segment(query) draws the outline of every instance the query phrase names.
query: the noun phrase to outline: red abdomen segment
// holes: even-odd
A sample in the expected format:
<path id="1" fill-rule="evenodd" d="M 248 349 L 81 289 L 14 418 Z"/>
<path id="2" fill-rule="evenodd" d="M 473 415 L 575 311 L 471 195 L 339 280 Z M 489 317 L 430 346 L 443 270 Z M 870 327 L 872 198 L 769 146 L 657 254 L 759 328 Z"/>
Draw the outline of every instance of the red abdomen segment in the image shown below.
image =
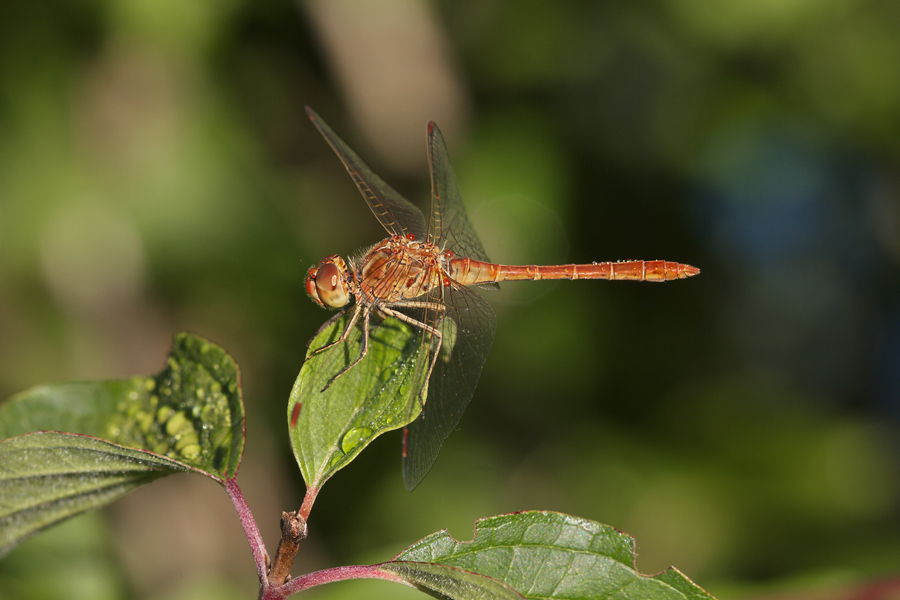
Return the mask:
<path id="1" fill-rule="evenodd" d="M 464 285 L 474 285 L 483 283 L 518 280 L 567 279 L 598 279 L 643 281 L 660 282 L 690 277 L 700 272 L 698 268 L 680 263 L 661 260 L 651 261 L 628 261 L 546 266 L 528 265 L 505 265 L 481 262 L 467 258 L 453 258 L 449 265 L 451 278 Z"/>

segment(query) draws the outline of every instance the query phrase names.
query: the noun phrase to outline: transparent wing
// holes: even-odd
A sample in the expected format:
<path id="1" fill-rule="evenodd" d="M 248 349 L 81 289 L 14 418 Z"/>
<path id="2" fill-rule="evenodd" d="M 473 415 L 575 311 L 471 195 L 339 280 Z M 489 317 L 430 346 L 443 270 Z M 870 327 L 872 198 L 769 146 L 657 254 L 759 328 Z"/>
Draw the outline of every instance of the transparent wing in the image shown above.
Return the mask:
<path id="1" fill-rule="evenodd" d="M 306 110 L 311 120 L 341 160 L 375 216 L 388 232 L 394 235 L 403 235 L 412 234 L 418 239 L 425 239 L 426 225 L 422 212 L 414 205 L 404 198 L 371 170 L 349 146 L 339 138 L 314 110 L 307 106 Z"/>
<path id="2" fill-rule="evenodd" d="M 404 480 L 408 489 L 414 489 L 432 467 L 447 436 L 456 426 L 471 399 L 495 334 L 496 319 L 491 308 L 478 293 L 453 282 L 430 295 L 425 294 L 407 302 L 392 303 L 383 308 L 406 313 L 420 330 L 417 345 L 401 353 L 413 364 L 412 373 L 398 389 L 401 400 L 406 402 L 408 419 L 422 409 L 421 415 L 405 430 L 403 460 Z M 431 221 L 427 226 L 422 212 L 401 196 L 372 171 L 331 129 L 313 110 L 306 107 L 312 121 L 341 160 L 375 215 L 389 233 L 396 235 L 414 235 L 418 240 L 427 238 L 442 249 L 449 249 L 458 255 L 484 261 L 488 258 L 466 213 L 450 163 L 443 137 L 434 122 L 429 124 L 427 145 L 432 183 Z M 336 371 L 348 359 L 340 352 L 333 352 L 334 359 L 322 368 Z M 406 278 L 389 276 L 383 285 L 394 285 Z M 440 331 L 442 342 L 439 351 L 432 327 Z M 437 350 L 438 354 L 430 378 L 426 377 Z M 483 287 L 497 289 L 497 284 L 489 284 Z M 423 403 L 422 387 L 427 385 Z M 372 337 L 370 343 L 379 343 Z"/>
<path id="3" fill-rule="evenodd" d="M 420 317 L 426 322 L 437 319 L 436 323 L 443 336 L 443 342 L 430 379 L 426 398 L 422 413 L 404 432 L 403 473 L 405 485 L 410 490 L 414 489 L 431 469 L 445 440 L 458 423 L 473 395 L 496 331 L 496 318 L 489 304 L 475 291 L 452 283 L 443 292 L 443 301 L 447 307 L 445 315 L 425 315 Z M 431 334 L 423 331 L 423 342 L 434 348 Z M 418 394 L 414 395 L 409 402 L 419 402 Z M 427 367 L 428 360 L 419 360 Z"/>
<path id="4" fill-rule="evenodd" d="M 459 256 L 468 257 L 481 261 L 490 262 L 474 228 L 468 217 L 449 158 L 444 138 L 435 122 L 429 122 L 427 133 L 427 146 L 432 188 L 431 220 L 429 224 L 429 240 L 443 249 L 449 249 Z M 495 283 L 481 286 L 486 289 L 499 289 L 499 285 Z"/>

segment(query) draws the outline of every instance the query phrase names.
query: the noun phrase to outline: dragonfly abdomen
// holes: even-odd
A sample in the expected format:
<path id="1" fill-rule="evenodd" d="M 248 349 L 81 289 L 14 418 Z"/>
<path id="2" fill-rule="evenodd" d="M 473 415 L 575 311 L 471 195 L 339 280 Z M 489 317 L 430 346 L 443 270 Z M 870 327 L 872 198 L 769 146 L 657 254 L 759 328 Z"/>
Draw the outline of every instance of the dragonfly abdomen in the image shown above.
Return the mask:
<path id="1" fill-rule="evenodd" d="M 520 280 L 591 279 L 626 280 L 659 282 L 685 278 L 698 274 L 700 270 L 690 265 L 663 260 L 649 261 L 636 260 L 632 261 L 606 262 L 544 266 L 534 265 L 504 265 L 477 261 L 467 258 L 456 258 L 450 261 L 450 277 L 463 285 L 475 285 L 483 283 Z"/>

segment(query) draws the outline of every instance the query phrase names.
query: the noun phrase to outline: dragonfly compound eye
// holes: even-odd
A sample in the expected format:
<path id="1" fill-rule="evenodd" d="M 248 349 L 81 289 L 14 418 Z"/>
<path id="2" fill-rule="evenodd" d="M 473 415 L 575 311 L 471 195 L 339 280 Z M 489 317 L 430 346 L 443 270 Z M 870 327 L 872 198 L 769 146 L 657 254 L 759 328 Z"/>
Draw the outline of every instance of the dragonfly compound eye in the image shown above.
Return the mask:
<path id="1" fill-rule="evenodd" d="M 349 302 L 349 298 L 343 278 L 341 269 L 335 263 L 326 263 L 319 268 L 315 276 L 315 286 L 319 300 L 325 305 L 332 308 L 339 308 L 344 306 Z"/>
<path id="2" fill-rule="evenodd" d="M 325 307 L 322 301 L 320 300 L 316 286 L 316 276 L 318 272 L 318 267 L 309 267 L 305 281 L 306 290 L 310 298 L 323 308 Z"/>

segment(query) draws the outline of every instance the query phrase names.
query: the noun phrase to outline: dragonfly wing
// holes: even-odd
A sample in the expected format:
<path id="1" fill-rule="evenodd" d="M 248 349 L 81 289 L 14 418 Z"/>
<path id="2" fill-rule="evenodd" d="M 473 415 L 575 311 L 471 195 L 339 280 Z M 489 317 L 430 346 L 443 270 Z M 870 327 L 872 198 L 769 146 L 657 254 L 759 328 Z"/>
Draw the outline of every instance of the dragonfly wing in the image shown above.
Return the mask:
<path id="1" fill-rule="evenodd" d="M 418 239 L 424 239 L 426 234 L 426 226 L 423 214 L 417 207 L 404 198 L 370 169 L 360 158 L 321 118 L 314 110 L 307 106 L 306 110 L 311 120 L 338 156 L 374 214 L 387 231 L 394 235 L 413 235 Z"/>
<path id="2" fill-rule="evenodd" d="M 468 257 L 485 262 L 491 262 L 467 214 L 450 161 L 444 138 L 435 122 L 430 122 L 428 126 L 427 141 L 428 157 L 431 176 L 432 197 L 431 220 L 429 227 L 430 240 L 443 248 L 449 249 L 459 256 Z M 480 286 L 488 289 L 500 289 L 496 283 Z"/>
<path id="3" fill-rule="evenodd" d="M 429 382 L 427 395 L 421 415 L 404 432 L 403 474 L 406 487 L 411 490 L 417 486 L 432 467 L 446 438 L 456 426 L 472 397 L 496 332 L 496 318 L 488 303 L 476 292 L 467 288 L 455 285 L 444 288 L 444 301 L 448 310 L 437 323 L 444 339 Z M 429 342 L 432 336 L 425 334 L 424 339 Z M 419 402 L 415 396 L 411 401 Z"/>

